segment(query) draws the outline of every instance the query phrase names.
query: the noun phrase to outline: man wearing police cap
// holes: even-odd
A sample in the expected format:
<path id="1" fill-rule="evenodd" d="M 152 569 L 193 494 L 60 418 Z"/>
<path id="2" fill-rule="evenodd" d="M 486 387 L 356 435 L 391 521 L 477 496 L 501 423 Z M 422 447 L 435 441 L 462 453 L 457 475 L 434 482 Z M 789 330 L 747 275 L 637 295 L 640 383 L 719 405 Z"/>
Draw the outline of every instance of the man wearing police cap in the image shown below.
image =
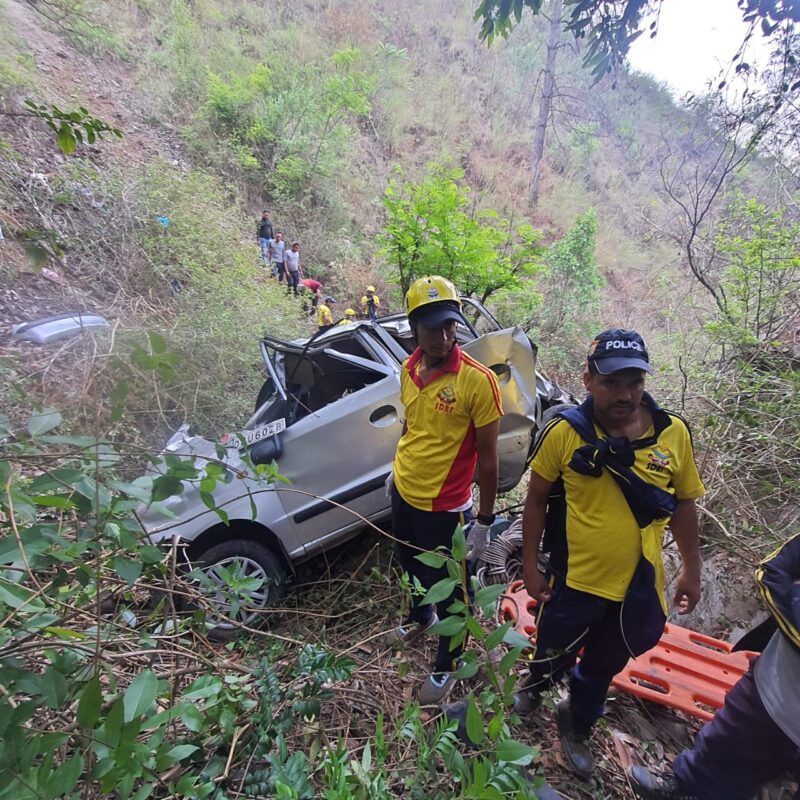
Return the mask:
<path id="1" fill-rule="evenodd" d="M 516 700 L 519 712 L 533 710 L 543 690 L 571 668 L 570 697 L 557 705 L 562 751 L 579 777 L 588 778 L 593 770 L 588 740 L 593 723 L 602 715 L 608 686 L 629 660 L 652 648 L 661 636 L 666 617 L 665 582 L 661 551 L 664 529 L 669 524 L 682 558 L 682 568 L 673 586 L 673 601 L 679 613 L 691 612 L 700 597 L 698 530 L 695 502 L 705 491 L 696 469 L 689 430 L 683 418 L 661 408 L 645 390 L 645 374 L 653 374 L 644 340 L 634 330 L 610 329 L 599 334 L 590 345 L 583 380 L 588 396 L 581 406 L 563 411 L 546 425 L 536 443 L 530 462 L 531 479 L 523 517 L 523 559 L 526 590 L 538 601 L 537 643 L 528 678 Z M 548 572 L 543 574 L 538 567 L 539 547 L 544 535 L 544 549 L 550 555 Z"/>

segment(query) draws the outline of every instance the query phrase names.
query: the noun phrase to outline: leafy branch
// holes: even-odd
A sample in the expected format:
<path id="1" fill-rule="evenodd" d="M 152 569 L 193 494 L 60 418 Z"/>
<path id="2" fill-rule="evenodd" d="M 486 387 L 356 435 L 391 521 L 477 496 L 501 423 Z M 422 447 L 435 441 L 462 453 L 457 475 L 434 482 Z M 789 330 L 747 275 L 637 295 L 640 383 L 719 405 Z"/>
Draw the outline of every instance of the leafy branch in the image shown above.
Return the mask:
<path id="1" fill-rule="evenodd" d="M 122 134 L 121 130 L 90 114 L 86 108 L 81 106 L 76 111 L 65 111 L 52 104 L 40 104 L 28 99 L 23 102 L 29 111 L 17 115 L 37 118 L 43 121 L 55 134 L 57 143 L 62 152 L 67 155 L 74 152 L 78 144 L 88 143 L 93 144 L 97 140 L 108 134 L 121 138 Z"/>

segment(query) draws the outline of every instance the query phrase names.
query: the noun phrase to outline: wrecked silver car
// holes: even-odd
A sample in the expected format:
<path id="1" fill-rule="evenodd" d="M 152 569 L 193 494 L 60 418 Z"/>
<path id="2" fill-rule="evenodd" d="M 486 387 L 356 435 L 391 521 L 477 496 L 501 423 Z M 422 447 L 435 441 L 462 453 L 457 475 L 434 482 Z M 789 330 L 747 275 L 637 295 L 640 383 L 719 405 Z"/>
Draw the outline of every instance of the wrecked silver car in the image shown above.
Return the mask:
<path id="1" fill-rule="evenodd" d="M 192 564 L 199 565 L 214 585 L 223 586 L 233 573 L 241 579 L 257 579 L 247 593 L 248 602 L 231 616 L 244 623 L 279 598 L 283 584 L 296 563 L 344 541 L 365 527 L 366 522 L 379 523 L 390 517 L 390 503 L 384 487 L 402 429 L 403 409 L 399 400 L 401 363 L 414 348 L 406 317 L 398 315 L 333 327 L 307 340 L 288 342 L 265 335 L 259 344 L 268 376 L 259 394 L 255 411 L 239 433 L 225 435 L 220 443 L 188 434 L 185 426 L 168 441 L 162 458 L 191 459 L 201 474 L 206 463 L 221 462 L 225 466 L 213 490 L 213 504 L 203 492 L 199 480 L 184 480 L 182 492 L 165 500 L 159 508 L 144 509 L 140 517 L 154 542 L 178 540 Z M 461 348 L 497 374 L 504 410 L 499 437 L 499 491 L 510 491 L 522 477 L 535 432 L 546 408 L 570 400 L 569 396 L 536 371 L 536 348 L 520 328 L 503 329 L 485 308 L 474 301 L 463 300 L 469 324 L 459 327 L 457 335 Z M 257 474 L 258 465 L 274 464 L 282 479 L 265 480 Z"/>

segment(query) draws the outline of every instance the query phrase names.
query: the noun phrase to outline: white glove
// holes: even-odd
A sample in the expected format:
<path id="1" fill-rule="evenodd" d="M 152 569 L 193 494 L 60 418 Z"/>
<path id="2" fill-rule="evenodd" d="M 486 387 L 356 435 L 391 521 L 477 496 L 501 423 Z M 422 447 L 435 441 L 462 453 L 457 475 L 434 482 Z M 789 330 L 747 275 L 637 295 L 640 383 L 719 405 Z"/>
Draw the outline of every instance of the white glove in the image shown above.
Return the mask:
<path id="1" fill-rule="evenodd" d="M 467 552 L 466 557 L 474 563 L 480 559 L 484 550 L 490 542 L 490 530 L 491 526 L 482 524 L 476 521 L 471 521 L 468 525 L 466 531 Z"/>
<path id="2" fill-rule="evenodd" d="M 392 489 L 394 485 L 393 476 L 393 471 L 390 470 L 385 482 L 385 489 L 386 497 L 391 499 L 392 493 Z"/>

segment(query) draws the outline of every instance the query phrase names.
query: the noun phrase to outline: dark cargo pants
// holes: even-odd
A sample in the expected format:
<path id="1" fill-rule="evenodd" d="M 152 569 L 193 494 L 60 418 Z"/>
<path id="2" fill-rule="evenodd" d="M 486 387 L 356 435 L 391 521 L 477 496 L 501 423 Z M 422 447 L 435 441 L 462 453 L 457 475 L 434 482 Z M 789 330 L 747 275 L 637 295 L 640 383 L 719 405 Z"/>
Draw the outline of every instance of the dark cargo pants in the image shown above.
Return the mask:
<path id="1" fill-rule="evenodd" d="M 663 633 L 665 616 L 655 593 L 619 602 L 613 601 L 568 587 L 557 578 L 550 601 L 541 604 L 537 622 L 536 646 L 533 659 L 529 664 L 530 675 L 523 688 L 534 696 L 538 695 L 572 668 L 570 683 L 570 702 L 573 726 L 577 733 L 587 733 L 596 720 L 602 715 L 608 689 L 613 679 L 625 666 L 628 660 L 649 650 L 657 643 Z M 578 666 L 575 661 L 582 647 L 583 651 Z"/>
<path id="2" fill-rule="evenodd" d="M 698 733 L 693 748 L 680 753 L 673 763 L 673 772 L 684 787 L 704 800 L 750 800 L 763 785 L 779 777 L 785 772 L 793 772 L 796 779 L 800 779 L 800 748 L 774 723 L 763 705 L 756 686 L 752 667 L 726 695 L 724 704 Z"/>
<path id="3" fill-rule="evenodd" d="M 449 551 L 457 524 L 464 524 L 464 514 L 457 512 L 435 512 L 420 510 L 408 504 L 393 486 L 392 491 L 392 525 L 393 535 L 402 542 L 397 542 L 397 554 L 402 567 L 412 578 L 416 577 L 424 588 L 428 589 L 439 581 L 448 577 L 446 566 L 435 568 L 425 565 L 415 557 L 422 552 L 444 547 Z M 452 670 L 463 650 L 463 645 L 450 649 L 451 636 L 440 636 L 433 672 L 447 672 Z M 462 584 L 456 585 L 451 595 L 435 605 L 440 621 L 451 615 L 447 609 L 457 599 L 467 604 L 465 566 L 462 563 Z M 407 623 L 425 623 L 431 618 L 433 611 L 431 604 L 422 605 L 423 598 L 413 594 Z"/>

